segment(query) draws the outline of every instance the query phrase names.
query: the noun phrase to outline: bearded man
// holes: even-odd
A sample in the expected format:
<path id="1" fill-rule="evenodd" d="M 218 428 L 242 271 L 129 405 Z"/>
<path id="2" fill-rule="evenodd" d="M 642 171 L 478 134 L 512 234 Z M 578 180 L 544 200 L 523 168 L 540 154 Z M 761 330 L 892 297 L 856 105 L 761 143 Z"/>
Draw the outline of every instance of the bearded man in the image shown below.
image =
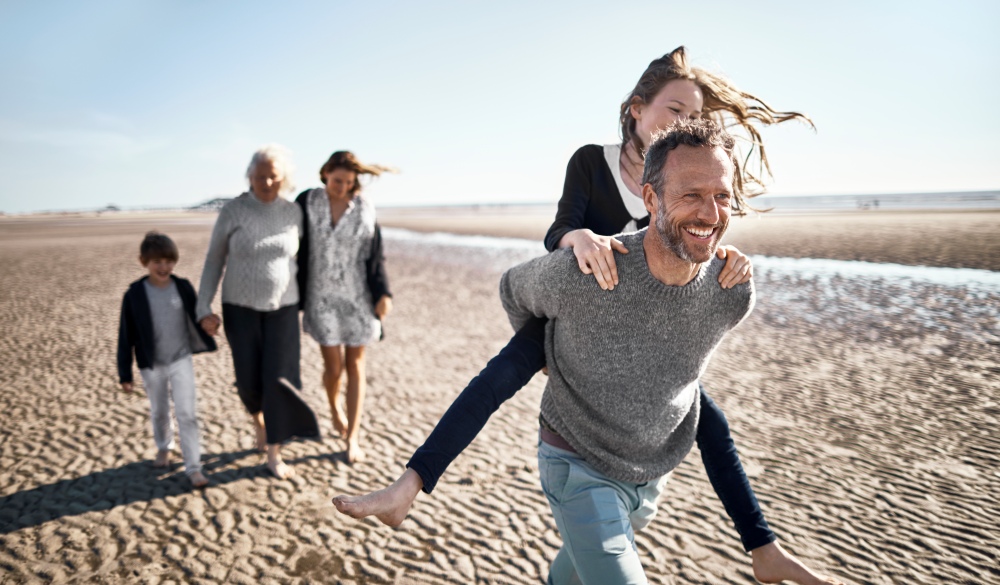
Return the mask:
<path id="1" fill-rule="evenodd" d="M 618 237 L 631 254 L 615 254 L 620 283 L 611 291 L 602 290 L 591 275 L 582 274 L 571 250 L 564 249 L 509 269 L 502 277 L 499 294 L 515 331 L 532 317 L 547 317 L 545 347 L 549 376 L 541 402 L 538 460 L 541 482 L 564 543 L 549 574 L 549 583 L 646 583 L 634 542 L 634 532 L 651 521 L 668 475 L 689 452 L 694 442 L 699 412 L 698 382 L 721 339 L 750 313 L 754 303 L 753 281 L 724 290 L 716 278 L 725 264 L 714 253 L 728 225 L 733 205 L 743 204 L 732 135 L 708 119 L 678 123 L 653 138 L 646 153 L 642 197 L 653 223 L 646 229 Z"/>

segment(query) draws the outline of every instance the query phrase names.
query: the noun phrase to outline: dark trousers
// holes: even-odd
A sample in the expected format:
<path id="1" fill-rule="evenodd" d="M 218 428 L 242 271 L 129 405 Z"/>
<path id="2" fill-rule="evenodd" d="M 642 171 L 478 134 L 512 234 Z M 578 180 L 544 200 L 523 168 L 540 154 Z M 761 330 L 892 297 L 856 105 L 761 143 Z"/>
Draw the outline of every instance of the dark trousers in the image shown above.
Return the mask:
<path id="1" fill-rule="evenodd" d="M 300 371 L 300 340 L 298 310 L 295 304 L 272 311 L 260 311 L 229 304 L 223 304 L 223 319 L 226 336 L 231 348 L 239 396 L 251 415 L 262 411 L 268 444 L 279 444 L 293 437 L 318 438 L 320 434 L 315 414 L 297 392 L 301 388 Z"/>
<path id="2" fill-rule="evenodd" d="M 534 319 L 525 325 L 470 383 L 454 401 L 425 442 L 414 454 L 407 465 L 422 478 L 424 492 L 430 493 L 451 462 L 469 445 L 499 406 L 524 386 L 545 364 L 544 341 L 545 319 Z M 768 526 L 739 459 L 724 413 L 701 387 L 700 392 L 700 415 L 696 438 L 709 479 L 739 533 L 745 550 L 749 551 L 774 541 L 776 537 Z"/>

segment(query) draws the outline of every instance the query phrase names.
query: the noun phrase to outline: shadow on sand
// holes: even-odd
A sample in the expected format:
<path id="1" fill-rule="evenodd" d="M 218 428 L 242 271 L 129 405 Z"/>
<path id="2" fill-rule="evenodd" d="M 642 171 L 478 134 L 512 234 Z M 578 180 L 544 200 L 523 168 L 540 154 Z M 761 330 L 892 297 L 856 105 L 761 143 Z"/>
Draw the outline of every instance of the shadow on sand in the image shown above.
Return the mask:
<path id="1" fill-rule="evenodd" d="M 151 461 L 147 460 L 89 474 L 78 478 L 61 480 L 35 488 L 0 497 L 0 536 L 68 516 L 106 510 L 139 501 L 149 501 L 196 491 L 183 472 L 177 472 L 178 464 L 166 470 L 154 469 Z M 264 457 L 254 449 L 202 457 L 203 469 L 210 482 L 204 491 L 239 480 L 271 475 L 265 464 L 246 466 L 214 472 L 245 458 L 253 456 Z M 324 459 L 334 462 L 347 460 L 343 451 L 325 454 L 286 459 L 290 465 L 313 459 Z"/>

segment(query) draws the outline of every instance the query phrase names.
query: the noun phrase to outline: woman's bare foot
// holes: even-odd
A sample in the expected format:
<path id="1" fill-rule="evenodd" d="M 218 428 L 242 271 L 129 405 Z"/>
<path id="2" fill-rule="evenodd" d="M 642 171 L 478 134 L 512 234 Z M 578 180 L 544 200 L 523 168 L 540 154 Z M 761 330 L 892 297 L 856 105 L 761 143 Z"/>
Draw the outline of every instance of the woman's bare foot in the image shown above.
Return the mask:
<path id="1" fill-rule="evenodd" d="M 404 520 L 417 495 L 424 486 L 419 475 L 411 469 L 407 468 L 405 472 L 391 485 L 381 490 L 360 496 L 338 496 L 333 499 L 333 503 L 339 512 L 357 519 L 374 516 L 384 524 L 394 528 L 398 527 Z"/>
<path id="2" fill-rule="evenodd" d="M 167 468 L 170 464 L 170 450 L 158 450 L 156 457 L 154 460 L 153 465 L 154 468 Z"/>
<path id="3" fill-rule="evenodd" d="M 280 455 L 280 445 L 276 444 L 269 444 L 267 447 L 267 467 L 274 476 L 279 479 L 287 479 L 295 475 L 295 470 L 284 462 Z"/>
<path id="4" fill-rule="evenodd" d="M 763 583 L 778 583 L 786 580 L 803 585 L 844 585 L 841 581 L 832 578 L 818 575 L 806 566 L 793 555 L 786 551 L 775 541 L 751 551 L 753 572 L 756 579 Z"/>
<path id="5" fill-rule="evenodd" d="M 347 446 L 346 455 L 348 463 L 352 464 L 363 461 L 366 457 L 366 453 L 360 448 L 358 438 L 347 440 Z"/>
<path id="6" fill-rule="evenodd" d="M 252 415 L 251 416 L 255 432 L 255 446 L 257 451 L 262 453 L 266 451 L 267 446 L 266 431 L 264 424 L 262 411 Z"/>
<path id="7" fill-rule="evenodd" d="M 189 478 L 194 488 L 202 488 L 208 485 L 209 481 L 199 470 L 189 475 Z"/>
<path id="8" fill-rule="evenodd" d="M 343 410 L 339 404 L 336 404 L 331 408 L 333 425 L 335 429 L 341 437 L 346 438 L 348 430 L 348 422 Z"/>

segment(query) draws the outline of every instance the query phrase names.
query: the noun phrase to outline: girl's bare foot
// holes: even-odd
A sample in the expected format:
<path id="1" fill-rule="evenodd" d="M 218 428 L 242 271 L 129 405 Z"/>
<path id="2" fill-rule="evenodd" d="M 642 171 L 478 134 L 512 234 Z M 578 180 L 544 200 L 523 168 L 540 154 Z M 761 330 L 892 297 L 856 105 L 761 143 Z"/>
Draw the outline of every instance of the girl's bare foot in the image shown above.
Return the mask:
<path id="1" fill-rule="evenodd" d="M 420 476 L 414 471 L 408 468 L 393 484 L 381 490 L 360 496 L 338 496 L 333 499 L 333 503 L 339 512 L 357 519 L 374 516 L 384 524 L 394 528 L 399 526 L 405 518 L 417 495 L 423 486 Z"/>
<path id="2" fill-rule="evenodd" d="M 347 446 L 346 455 L 348 463 L 352 464 L 363 461 L 366 457 L 365 452 L 360 448 L 358 438 L 347 440 Z"/>
<path id="3" fill-rule="evenodd" d="M 170 464 L 170 450 L 158 450 L 156 457 L 154 460 L 153 465 L 154 468 L 167 468 Z"/>
<path id="4" fill-rule="evenodd" d="M 189 478 L 194 488 L 202 488 L 208 485 L 209 481 L 201 472 L 200 470 L 189 475 Z"/>
<path id="5" fill-rule="evenodd" d="M 828 577 L 818 575 L 806 566 L 793 555 L 786 551 L 775 541 L 751 551 L 753 571 L 756 579 L 763 583 L 778 583 L 786 580 L 803 585 L 844 585 L 841 581 Z"/>
<path id="6" fill-rule="evenodd" d="M 295 470 L 284 462 L 280 455 L 280 445 L 276 444 L 269 444 L 267 447 L 267 467 L 274 476 L 279 479 L 287 479 L 295 475 Z"/>

